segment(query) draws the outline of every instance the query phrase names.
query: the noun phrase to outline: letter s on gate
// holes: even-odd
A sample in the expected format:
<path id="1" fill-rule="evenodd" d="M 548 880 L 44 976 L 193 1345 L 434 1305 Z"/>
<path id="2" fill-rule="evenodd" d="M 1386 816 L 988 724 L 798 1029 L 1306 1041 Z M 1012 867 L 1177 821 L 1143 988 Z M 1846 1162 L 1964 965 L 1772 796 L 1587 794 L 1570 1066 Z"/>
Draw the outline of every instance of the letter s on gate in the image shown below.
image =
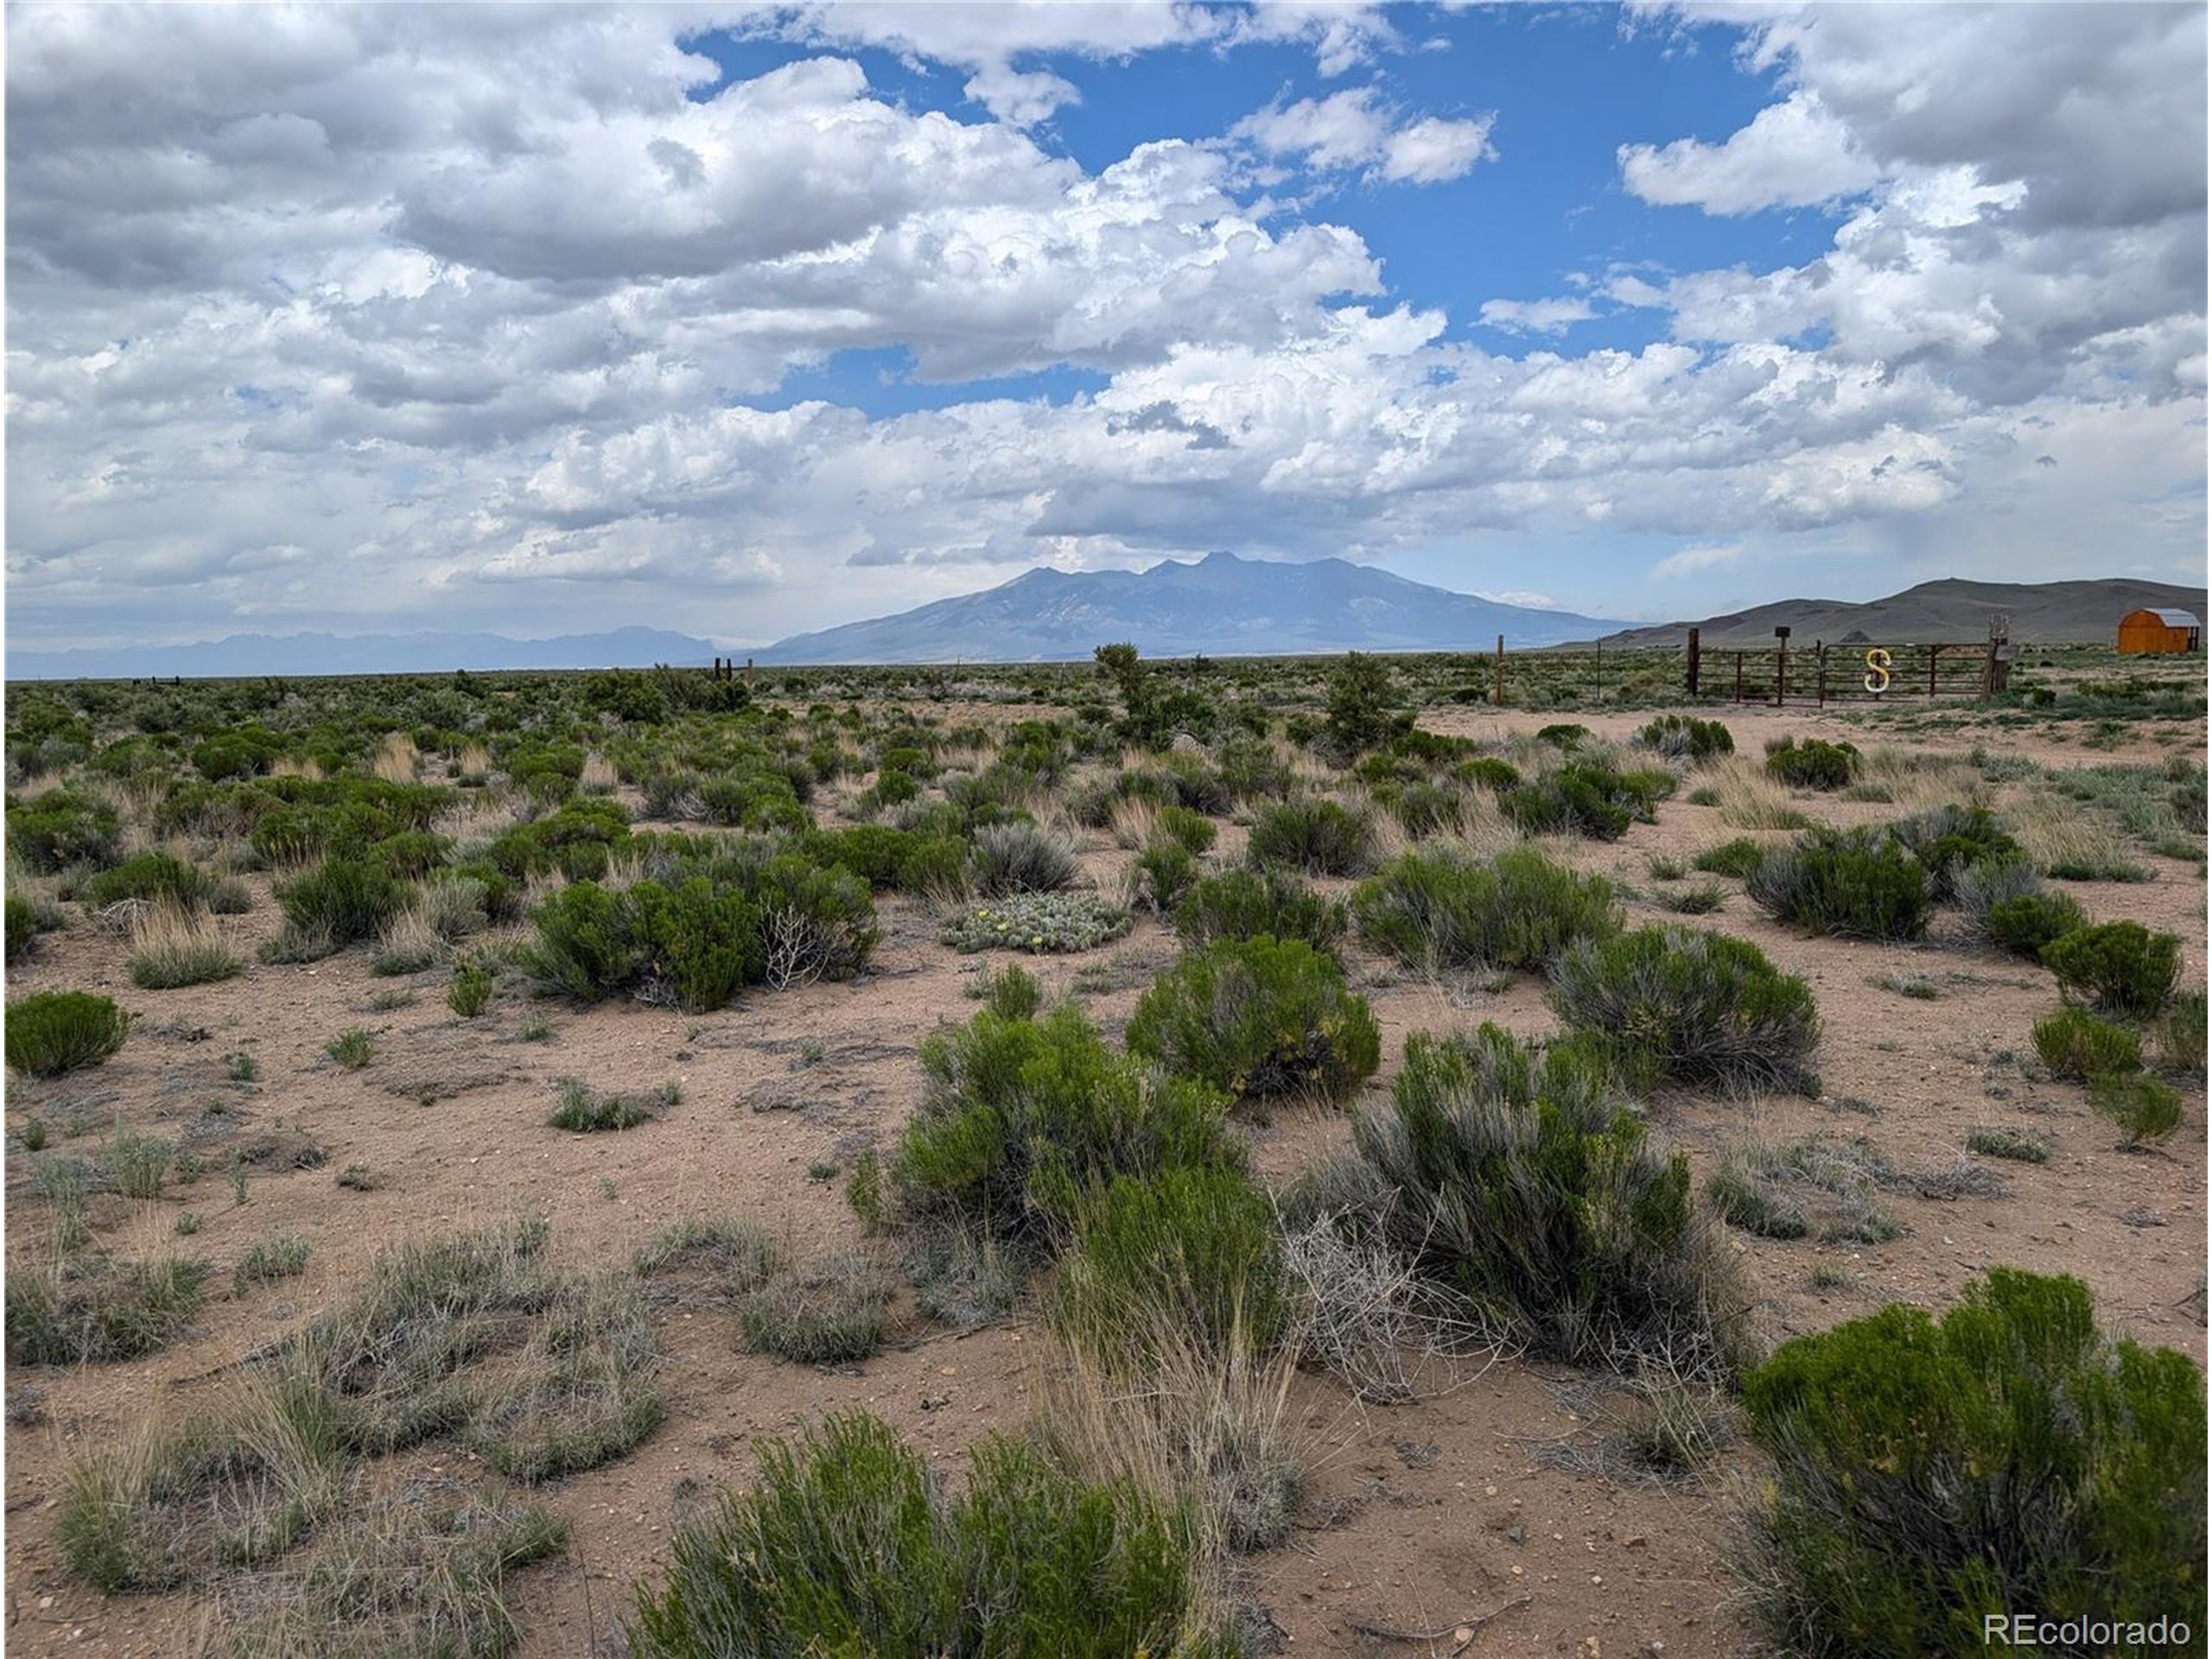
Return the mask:
<path id="1" fill-rule="evenodd" d="M 1885 648 L 1875 647 L 1866 652 L 1865 658 L 1868 670 L 1863 682 L 1867 691 L 1878 696 L 1887 690 L 1891 681 L 1891 656 Z"/>

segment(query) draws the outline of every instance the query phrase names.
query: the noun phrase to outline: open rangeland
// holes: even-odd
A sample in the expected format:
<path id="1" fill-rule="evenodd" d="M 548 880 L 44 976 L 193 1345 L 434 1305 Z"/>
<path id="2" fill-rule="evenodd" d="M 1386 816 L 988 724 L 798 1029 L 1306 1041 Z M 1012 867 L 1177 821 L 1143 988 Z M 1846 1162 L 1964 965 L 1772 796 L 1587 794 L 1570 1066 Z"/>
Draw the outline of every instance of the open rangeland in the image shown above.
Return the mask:
<path id="1" fill-rule="evenodd" d="M 8 702 L 7 1447 L 9 1643 L 26 1654 L 753 1652 L 714 1645 L 696 1614 L 729 1561 L 721 1496 L 758 1479 L 762 1446 L 864 1411 L 957 1495 L 985 1437 L 1027 1437 L 1037 1461 L 1003 1479 L 1112 1488 L 1133 1537 L 1148 1516 L 1175 1583 L 1121 1586 L 1129 1614 L 1191 1652 L 1631 1656 L 1738 1654 L 1823 1615 L 1763 1527 L 1771 1519 L 1781 1344 L 1903 1304 L 1938 1314 L 1982 1303 L 1993 1268 L 2073 1276 L 2104 1332 L 2189 1357 L 2194 1516 L 2139 1548 L 2155 1557 L 2203 1531 L 2205 723 L 2202 675 L 2030 653 L 1995 702 L 1903 701 L 1847 710 L 1708 703 L 1669 720 L 1667 670 L 1622 677 L 1588 702 L 1531 664 L 1504 708 L 1480 662 L 1154 665 L 1106 652 L 1097 670 L 774 672 L 745 690 L 697 673 L 16 688 Z M 854 1418 L 823 1434 L 820 1454 L 887 1459 Z M 761 1572 L 835 1576 L 793 1552 Z"/>

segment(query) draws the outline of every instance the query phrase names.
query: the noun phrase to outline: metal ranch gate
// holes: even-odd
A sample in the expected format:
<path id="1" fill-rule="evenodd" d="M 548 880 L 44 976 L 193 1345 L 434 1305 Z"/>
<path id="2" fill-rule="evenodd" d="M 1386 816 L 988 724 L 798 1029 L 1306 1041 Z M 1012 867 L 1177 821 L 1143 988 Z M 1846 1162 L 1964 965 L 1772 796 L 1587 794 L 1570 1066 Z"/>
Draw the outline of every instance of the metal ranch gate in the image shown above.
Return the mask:
<path id="1" fill-rule="evenodd" d="M 1819 640 L 1792 651 L 1789 628 L 1777 628 L 1774 649 L 1703 652 L 1697 629 L 1689 629 L 1687 645 L 1687 690 L 1691 696 L 1725 696 L 1733 702 L 1877 703 L 1904 696 L 1986 698 L 2006 689 L 2015 650 L 2009 641 L 2006 619 L 1993 620 L 1987 639 L 1886 645 L 1862 640 L 1833 645 Z"/>

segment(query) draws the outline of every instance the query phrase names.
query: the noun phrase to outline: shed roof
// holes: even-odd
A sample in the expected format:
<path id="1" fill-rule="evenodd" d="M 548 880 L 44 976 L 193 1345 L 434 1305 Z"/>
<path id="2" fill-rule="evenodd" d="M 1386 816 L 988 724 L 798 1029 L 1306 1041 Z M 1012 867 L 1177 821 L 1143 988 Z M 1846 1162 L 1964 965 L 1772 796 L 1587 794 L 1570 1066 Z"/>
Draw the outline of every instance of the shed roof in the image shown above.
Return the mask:
<path id="1" fill-rule="evenodd" d="M 2192 613 L 2176 608 L 2155 607 L 2143 607 L 2141 611 L 2131 614 L 2149 613 L 2165 626 L 2189 629 L 2198 629 L 2201 626 L 2197 618 Z"/>

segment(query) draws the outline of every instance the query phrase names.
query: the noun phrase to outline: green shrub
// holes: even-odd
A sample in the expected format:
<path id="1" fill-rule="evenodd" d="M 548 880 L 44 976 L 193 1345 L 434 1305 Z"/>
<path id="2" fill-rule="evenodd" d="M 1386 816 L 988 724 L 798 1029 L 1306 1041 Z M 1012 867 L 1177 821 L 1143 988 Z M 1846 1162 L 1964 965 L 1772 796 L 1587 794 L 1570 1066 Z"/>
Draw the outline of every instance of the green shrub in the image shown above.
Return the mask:
<path id="1" fill-rule="evenodd" d="M 1389 1114 L 1355 1119 L 1355 1143 L 1385 1196 L 1378 1224 L 1421 1274 L 1461 1294 L 1501 1332 L 1543 1357 L 1634 1369 L 1636 1356 L 1665 1354 L 1686 1370 L 1728 1370 L 1741 1357 L 1744 1306 L 1711 1228 L 1694 1206 L 1685 1158 L 1652 1151 L 1639 1117 L 1609 1093 L 1603 1066 L 1570 1045 L 1543 1055 L 1488 1023 L 1468 1039 L 1410 1035 Z"/>
<path id="2" fill-rule="evenodd" d="M 1986 1653 L 1984 1618 L 2059 1608 L 2123 1624 L 2183 1617 L 2202 1629 L 2205 1548 L 2205 1404 L 2202 1372 L 2184 1356 L 2102 1335 L 2088 1290 L 2077 1281 L 1995 1268 L 1940 1319 L 1903 1304 L 1784 1344 L 1745 1379 L 1743 1399 L 1751 1436 L 1774 1458 L 1774 1471 L 1752 1516 L 1759 1557 L 1751 1567 L 1777 1644 L 1789 1652 L 1840 1659 Z M 2101 1641 L 2066 1651 L 2109 1651 Z"/>
<path id="3" fill-rule="evenodd" d="M 1694 762 L 1735 753 L 1732 735 L 1723 722 L 1669 713 L 1649 721 L 1638 733 L 1639 741 L 1669 756 L 1686 756 Z"/>
<path id="4" fill-rule="evenodd" d="M 1122 1176 L 1084 1205 L 1075 1241 L 1061 1258 L 1050 1314 L 1054 1326 L 1071 1340 L 1143 1376 L 1163 1357 L 1147 1351 L 1151 1338 L 1163 1331 L 1193 1333 L 1211 1350 L 1226 1355 L 1241 1344 L 1252 1351 L 1267 1351 L 1281 1338 L 1289 1321 L 1289 1297 L 1281 1259 L 1279 1224 L 1271 1201 L 1240 1168 L 1215 1166 L 1169 1170 L 1147 1177 Z"/>
<path id="5" fill-rule="evenodd" d="M 934 901 L 965 897 L 969 889 L 968 874 L 969 844 L 960 837 L 946 836 L 918 836 L 899 864 L 897 884 L 900 892 Z"/>
<path id="6" fill-rule="evenodd" d="M 1765 768 L 1770 775 L 1794 786 L 1824 791 L 1840 790 L 1857 779 L 1862 762 L 1859 750 L 1849 742 L 1830 742 L 1823 740 L 1786 737 L 1768 746 Z"/>
<path id="7" fill-rule="evenodd" d="M 609 923 L 599 906 L 576 915 L 583 940 L 600 954 L 607 974 L 627 971 L 665 983 L 677 1007 L 686 1013 L 709 1013 L 726 1006 L 741 985 L 759 982 L 766 969 L 760 909 L 734 889 L 719 888 L 705 878 L 691 878 L 671 888 L 652 881 L 636 882 L 620 900 L 626 918 Z M 625 938 L 634 943 L 635 957 L 626 956 L 621 942 Z M 541 943 L 547 936 L 543 913 L 539 918 Z"/>
<path id="8" fill-rule="evenodd" d="M 1619 926 L 1620 908 L 1612 886 L 1602 878 L 1579 876 L 1528 849 L 1510 850 L 1485 865 L 1452 850 L 1439 849 L 1405 855 L 1358 887 L 1351 902 L 1362 940 L 1370 947 L 1422 969 L 1510 968 L 1545 971 L 1577 939 L 1605 936 Z"/>
<path id="9" fill-rule="evenodd" d="M 1004 1020 L 1032 1020 L 1043 1007 L 1043 991 L 1039 981 L 1015 963 L 1007 963 L 999 970 L 979 976 L 977 993 L 988 1009 Z"/>
<path id="10" fill-rule="evenodd" d="M 572 1132 L 588 1133 L 626 1130 L 654 1120 L 658 1107 L 674 1103 L 675 1085 L 668 1085 L 657 1098 L 599 1093 L 580 1080 L 572 1078 L 563 1081 L 556 1104 L 547 1120 L 550 1126 Z"/>
<path id="11" fill-rule="evenodd" d="M 1028 893 L 970 906 L 945 926 L 943 941 L 963 953 L 988 949 L 1012 949 L 1036 954 L 1087 950 L 1126 933 L 1132 924 L 1129 912 L 1092 893 Z"/>
<path id="12" fill-rule="evenodd" d="M 2043 1065 L 2056 1076 L 2082 1081 L 2118 1072 L 2140 1070 L 2141 1047 L 2139 1036 L 2133 1030 L 2107 1021 L 2083 1009 L 2069 1007 L 2061 1010 L 2038 1021 L 2033 1030 L 2033 1043 Z"/>
<path id="13" fill-rule="evenodd" d="M 1457 781 L 1488 789 L 1495 793 L 1511 788 L 1522 780 L 1521 772 L 1509 762 L 1497 756 L 1478 756 L 1453 766 L 1452 775 Z"/>
<path id="14" fill-rule="evenodd" d="M 1366 868 L 1373 828 L 1365 813 L 1320 797 L 1303 797 L 1271 803 L 1260 810 L 1249 835 L 1248 855 L 1254 867 L 1286 866 L 1309 874 L 1353 875 Z"/>
<path id="15" fill-rule="evenodd" d="M 2032 876 L 2017 841 L 2005 830 L 1994 814 L 1983 807 L 1948 805 L 1907 816 L 1890 825 L 1889 834 L 1920 860 L 1926 871 L 1932 896 L 1939 902 L 1950 903 L 1960 898 L 1960 885 L 1967 870 L 1998 863 L 2018 864 Z"/>
<path id="16" fill-rule="evenodd" d="M 2161 1068 L 2171 1072 L 2202 1077 L 2207 1068 L 2207 993 L 2202 988 L 2177 995 L 2155 1027 Z"/>
<path id="17" fill-rule="evenodd" d="M 457 964 L 447 997 L 448 1006 L 459 1018 L 472 1019 L 480 1016 L 489 1004 L 495 986 L 495 977 L 491 969 L 480 963 L 468 962 Z"/>
<path id="18" fill-rule="evenodd" d="M 810 839 L 807 846 L 810 855 L 852 871 L 876 889 L 895 889 L 899 886 L 899 871 L 905 860 L 911 855 L 918 838 L 910 831 L 874 824 L 861 824 L 823 833 Z"/>
<path id="19" fill-rule="evenodd" d="M 213 781 L 249 777 L 265 771 L 276 758 L 276 746 L 265 732 L 250 730 L 217 734 L 197 746 L 192 753 L 193 764 L 204 778 Z"/>
<path id="20" fill-rule="evenodd" d="M 32 901 L 15 893 L 5 896 L 5 961 L 12 964 L 25 956 L 35 943 L 41 931 L 38 906 Z"/>
<path id="21" fill-rule="evenodd" d="M 1319 894 L 1292 873 L 1278 868 L 1258 871 L 1239 868 L 1192 882 L 1174 910 L 1176 934 L 1185 946 L 1200 947 L 1222 938 L 1249 938 L 1264 934 L 1281 939 L 1297 939 L 1325 954 L 1334 955 L 1342 941 L 1348 915 L 1344 901 Z"/>
<path id="22" fill-rule="evenodd" d="M 1574 834 L 1605 841 L 1618 840 L 1635 820 L 1651 821 L 1655 803 L 1673 790 L 1673 776 L 1663 772 L 1620 773 L 1600 763 L 1572 761 L 1501 793 L 1501 805 L 1517 827 L 1527 834 Z"/>
<path id="23" fill-rule="evenodd" d="M 6 1059 L 10 1069 L 32 1077 L 52 1077 L 105 1062 L 120 1049 L 128 1033 L 130 1017 L 108 998 L 81 992 L 43 992 L 8 1004 L 5 1025 Z"/>
<path id="24" fill-rule="evenodd" d="M 925 1094 L 882 1173 L 899 1219 L 964 1227 L 1014 1244 L 1055 1249 L 1071 1228 L 1081 1198 L 1121 1174 L 1146 1174 L 1173 1167 L 1243 1164 L 1242 1146 L 1226 1125 L 1224 1097 L 1195 1080 L 1160 1077 L 1140 1061 L 1113 1055 L 1078 1009 L 1063 1007 L 1039 1019 L 1007 1019 L 986 1009 L 965 1027 L 925 1039 L 921 1052 Z"/>
<path id="25" fill-rule="evenodd" d="M 1394 711 L 1395 689 L 1390 664 L 1379 658 L 1355 652 L 1349 653 L 1329 677 L 1327 728 L 1330 748 L 1340 758 L 1349 760 L 1377 747 L 1409 720 Z"/>
<path id="26" fill-rule="evenodd" d="M 1765 855 L 1766 848 L 1757 840 L 1746 836 L 1738 837 L 1704 850 L 1692 859 L 1692 868 L 1700 872 L 1742 879 L 1747 877 Z"/>
<path id="27" fill-rule="evenodd" d="M 345 1070 L 359 1070 L 368 1064 L 372 1055 L 373 1039 L 368 1032 L 359 1029 L 348 1029 L 327 1045 L 326 1053 L 337 1065 Z"/>
<path id="28" fill-rule="evenodd" d="M 797 1442 L 764 1443 L 760 1478 L 751 1490 L 726 1495 L 715 1512 L 677 1529 L 665 1588 L 639 1590 L 628 1642 L 632 1659 L 772 1659 L 804 1654 L 1056 1655 L 1070 1659 L 1232 1659 L 1235 1641 L 1199 1624 L 1201 1574 L 1184 1516 L 1162 1514 L 1132 1491 L 1086 1487 L 1018 1441 L 988 1438 L 976 1449 L 970 1478 L 957 1498 L 949 1498 L 923 1456 L 906 1447 L 879 1419 L 852 1413 L 830 1415 Z"/>
<path id="29" fill-rule="evenodd" d="M 165 852 L 151 851 L 136 855 L 113 868 L 93 874 L 77 889 L 76 896 L 89 910 L 97 911 L 132 898 L 149 904 L 165 898 L 186 907 L 207 904 L 216 885 L 213 878 L 194 865 Z"/>
<path id="30" fill-rule="evenodd" d="M 1372 790 L 1373 798 L 1387 808 L 1410 836 L 1417 839 L 1428 837 L 1458 824 L 1463 798 L 1456 787 L 1416 780 L 1408 782 L 1392 781 L 1375 784 Z"/>
<path id="31" fill-rule="evenodd" d="M 384 868 L 352 860 L 332 858 L 276 887 L 276 895 L 292 931 L 302 939 L 319 941 L 333 950 L 374 937 L 400 912 L 407 899 L 402 884 Z"/>
<path id="32" fill-rule="evenodd" d="M 1914 940 L 1925 933 L 1932 910 L 1924 869 L 1909 852 L 1883 833 L 1866 828 L 1847 830 L 1820 828 L 1802 834 L 1790 847 L 1770 849 L 1745 880 L 1748 895 L 1770 914 L 1815 933 L 1875 940 Z"/>
<path id="33" fill-rule="evenodd" d="M 115 809 L 101 799 L 57 788 L 20 805 L 10 803 L 5 814 L 7 846 L 38 874 L 54 874 L 79 866 L 105 867 L 115 862 L 120 854 L 121 824 Z"/>
<path id="34" fill-rule="evenodd" d="M 574 882 L 553 893 L 531 913 L 537 935 L 522 960 L 542 985 L 579 1001 L 596 1001 L 630 988 L 642 970 L 645 955 L 634 931 L 624 897 L 587 880 Z"/>
<path id="35" fill-rule="evenodd" d="M 2183 1098 L 2175 1088 L 2145 1072 L 2112 1072 L 2092 1077 L 2088 1089 L 2091 1108 L 2121 1128 L 2130 1146 L 2164 1140 L 2180 1125 Z"/>
<path id="36" fill-rule="evenodd" d="M 1821 1025 L 1813 999 L 1803 981 L 1777 970 L 1755 944 L 1733 938 L 1675 927 L 1653 927 L 1579 942 L 1563 953 L 1554 974 L 1550 1003 L 1561 1018 L 1611 1055 L 1625 1076 L 1647 1089 L 1661 1084 L 1713 1084 L 1734 1089 L 1802 1088 Z"/>
<path id="37" fill-rule="evenodd" d="M 1589 741 L 1592 735 L 1589 728 L 1577 722 L 1554 722 L 1540 728 L 1535 734 L 1536 741 L 1563 750 L 1571 750 Z"/>
<path id="38" fill-rule="evenodd" d="M 1662 908 L 1678 914 L 1700 915 L 1718 912 L 1726 906 L 1726 893 L 1718 882 L 1706 881 L 1675 888 L 1661 894 L 1656 900 Z"/>
<path id="39" fill-rule="evenodd" d="M 1380 1065 L 1380 1033 L 1365 1000 L 1346 991 L 1336 963 L 1302 943 L 1261 937 L 1248 941 L 1224 940 L 1185 956 L 1145 992 L 1130 1022 L 1126 1040 L 1131 1052 L 1154 1059 L 1179 1076 L 1194 1077 L 1242 1099 L 1266 1099 L 1312 1090 L 1340 1104 L 1351 1097 Z"/>
<path id="40" fill-rule="evenodd" d="M 802 856 L 785 854 L 768 860 L 747 901 L 758 906 L 760 918 L 761 974 L 766 983 L 778 989 L 821 980 L 841 983 L 863 969 L 880 938 L 868 884 L 842 868 L 820 866 Z"/>
<path id="41" fill-rule="evenodd" d="M 1166 836 L 1156 836 L 1136 858 L 1135 868 L 1155 910 L 1162 913 L 1171 912 L 1198 875 L 1198 860 L 1184 844 Z"/>
<path id="42" fill-rule="evenodd" d="M 970 858 L 970 880 L 975 892 L 987 897 L 1058 892 L 1071 886 L 1080 870 L 1074 849 L 1069 843 L 1031 823 L 1019 821 L 985 826 L 976 832 Z"/>
<path id="43" fill-rule="evenodd" d="M 1165 837 L 1195 856 L 1211 850 L 1217 837 L 1217 827 L 1211 819 L 1186 807 L 1170 804 L 1159 809 L 1154 823 L 1154 838 Z"/>
<path id="44" fill-rule="evenodd" d="M 2099 1010 L 2131 1018 L 2149 1019 L 2159 1014 L 2172 997 L 2179 972 L 2180 941 L 2174 934 L 2152 931 L 2139 922 L 2123 921 L 2077 928 L 2044 946 L 2040 959 L 2052 970 L 2063 994 L 2087 998 Z"/>
<path id="45" fill-rule="evenodd" d="M 1982 913 L 1982 925 L 1993 945 L 2012 955 L 2039 962 L 2044 947 L 2063 936 L 2088 925 L 2087 912 L 2071 895 L 2061 893 L 2033 893 L 1994 901 Z"/>
<path id="46" fill-rule="evenodd" d="M 551 813 L 505 832 L 494 842 L 487 855 L 491 865 L 512 880 L 520 880 L 531 875 L 556 871 L 571 880 L 596 880 L 606 874 L 613 849 L 626 843 L 630 836 L 626 810 L 618 803 L 601 797 L 569 801 Z"/>

